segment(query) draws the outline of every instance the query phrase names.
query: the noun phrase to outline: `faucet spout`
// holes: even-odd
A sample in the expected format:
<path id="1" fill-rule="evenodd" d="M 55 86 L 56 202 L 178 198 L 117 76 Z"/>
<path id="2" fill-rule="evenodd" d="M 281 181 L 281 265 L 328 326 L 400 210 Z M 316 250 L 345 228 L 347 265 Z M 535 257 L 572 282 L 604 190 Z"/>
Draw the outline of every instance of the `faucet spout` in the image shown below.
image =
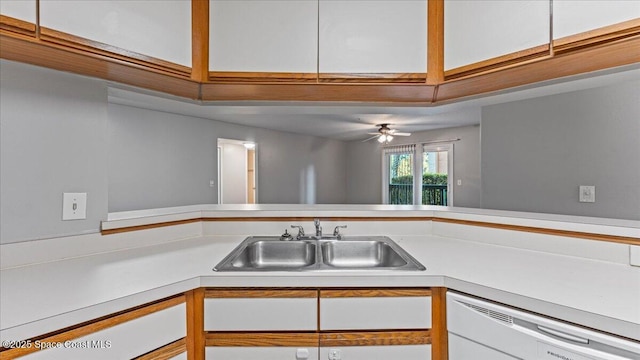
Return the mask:
<path id="1" fill-rule="evenodd" d="M 316 230 L 316 234 L 314 234 L 318 237 L 322 237 L 322 228 L 320 225 L 320 219 L 316 218 L 315 220 L 314 218 L 314 223 Z"/>

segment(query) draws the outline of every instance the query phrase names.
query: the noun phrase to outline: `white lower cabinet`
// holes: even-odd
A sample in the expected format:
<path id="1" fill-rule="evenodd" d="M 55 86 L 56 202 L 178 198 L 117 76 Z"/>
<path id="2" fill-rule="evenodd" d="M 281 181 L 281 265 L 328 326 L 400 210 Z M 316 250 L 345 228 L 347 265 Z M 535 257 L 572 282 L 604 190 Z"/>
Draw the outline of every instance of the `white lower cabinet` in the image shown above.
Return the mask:
<path id="1" fill-rule="evenodd" d="M 24 357 L 25 359 L 70 360 L 76 359 L 81 360 L 89 359 L 93 360 L 130 359 L 141 355 L 182 338 L 186 336 L 186 305 L 182 303 L 123 323 L 82 337 L 60 343 L 44 343 L 50 346 L 56 345 L 56 347 L 38 351 Z"/>
<path id="2" fill-rule="evenodd" d="M 431 345 L 392 345 L 390 346 L 354 346 L 332 347 L 324 347 L 320 348 L 320 359 L 327 360 L 361 360 L 382 359 L 405 360 L 431 360 Z"/>
<path id="3" fill-rule="evenodd" d="M 210 360 L 318 360 L 318 348 L 290 347 L 207 347 L 205 353 L 205 359 Z"/>

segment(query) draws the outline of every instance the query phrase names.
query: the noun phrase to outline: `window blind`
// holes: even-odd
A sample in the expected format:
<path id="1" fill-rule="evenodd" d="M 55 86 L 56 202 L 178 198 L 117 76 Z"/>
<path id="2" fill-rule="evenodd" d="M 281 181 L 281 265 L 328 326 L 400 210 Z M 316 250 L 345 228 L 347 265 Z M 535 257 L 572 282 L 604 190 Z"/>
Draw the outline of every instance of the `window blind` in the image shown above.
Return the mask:
<path id="1" fill-rule="evenodd" d="M 383 147 L 383 150 L 384 154 L 394 154 L 409 153 L 413 154 L 415 151 L 416 145 L 414 144 L 407 144 L 409 145 L 405 145 L 389 146 Z"/>

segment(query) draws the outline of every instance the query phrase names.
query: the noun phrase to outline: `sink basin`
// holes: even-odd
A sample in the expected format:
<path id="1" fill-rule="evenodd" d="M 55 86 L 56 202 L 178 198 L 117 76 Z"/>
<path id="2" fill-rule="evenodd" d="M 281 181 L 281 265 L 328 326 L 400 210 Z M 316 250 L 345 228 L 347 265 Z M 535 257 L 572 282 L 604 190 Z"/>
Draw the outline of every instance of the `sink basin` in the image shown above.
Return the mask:
<path id="1" fill-rule="evenodd" d="M 322 244 L 322 253 L 324 263 L 330 266 L 337 267 L 365 268 L 372 267 L 399 267 L 407 265 L 407 261 L 401 256 L 387 243 L 380 241 L 336 241 Z"/>
<path id="2" fill-rule="evenodd" d="M 314 243 L 305 241 L 293 242 L 259 240 L 248 245 L 230 262 L 232 266 L 238 268 L 254 268 L 258 269 L 271 268 L 295 268 L 308 266 L 315 264 L 316 246 Z"/>
<path id="3" fill-rule="evenodd" d="M 313 239 L 283 241 L 278 237 L 266 237 L 248 237 L 219 263 L 214 267 L 215 271 L 319 271 L 364 270 L 426 270 L 422 265 L 388 237 L 376 236 L 349 237 L 339 240 L 334 238 L 328 239 L 321 237 Z"/>

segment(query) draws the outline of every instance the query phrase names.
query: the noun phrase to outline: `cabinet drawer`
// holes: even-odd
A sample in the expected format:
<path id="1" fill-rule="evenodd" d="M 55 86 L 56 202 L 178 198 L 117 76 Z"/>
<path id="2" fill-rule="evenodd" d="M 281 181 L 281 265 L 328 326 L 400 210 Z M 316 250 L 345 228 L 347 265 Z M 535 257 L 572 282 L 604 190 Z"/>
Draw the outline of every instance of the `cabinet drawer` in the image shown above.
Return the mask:
<path id="1" fill-rule="evenodd" d="M 361 296 L 369 294 L 366 290 L 362 292 L 355 291 L 344 294 L 336 294 L 331 291 L 321 292 L 320 307 L 320 330 L 327 330 L 385 329 L 424 329 L 431 328 L 431 298 L 428 290 L 416 291 L 406 294 L 409 296 L 402 296 L 402 291 L 392 297 L 386 294 L 371 296 Z"/>
<path id="2" fill-rule="evenodd" d="M 416 360 L 431 360 L 431 345 L 394 345 L 392 346 L 364 346 L 342 347 L 324 347 L 320 349 L 320 359 L 328 359 L 337 358 L 353 360 L 389 359 Z"/>
<path id="3" fill-rule="evenodd" d="M 254 360 L 294 360 L 299 359 L 318 360 L 318 348 L 278 347 L 207 347 L 205 351 L 205 359 L 231 359 Z"/>
<path id="4" fill-rule="evenodd" d="M 249 295 L 248 292 L 236 292 L 225 291 L 222 296 L 215 293 L 208 293 L 204 305 L 204 326 L 206 331 L 257 331 L 264 330 L 277 331 L 306 330 L 313 331 L 317 330 L 317 291 L 289 291 L 281 292 L 275 291 L 268 293 L 253 292 L 255 295 L 264 297 L 237 297 L 237 295 Z"/>

